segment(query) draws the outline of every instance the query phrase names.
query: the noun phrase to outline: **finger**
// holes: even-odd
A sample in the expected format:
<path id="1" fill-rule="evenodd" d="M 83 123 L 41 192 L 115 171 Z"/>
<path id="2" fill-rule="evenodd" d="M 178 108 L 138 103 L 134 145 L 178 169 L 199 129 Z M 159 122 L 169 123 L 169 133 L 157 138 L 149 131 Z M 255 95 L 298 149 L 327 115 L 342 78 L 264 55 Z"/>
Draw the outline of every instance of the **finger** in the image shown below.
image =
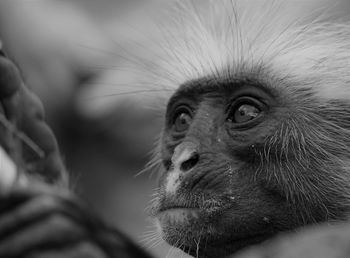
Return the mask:
<path id="1" fill-rule="evenodd" d="M 65 170 L 58 150 L 58 146 L 54 135 L 52 131 L 44 120 L 44 109 L 40 99 L 27 89 L 23 88 L 21 91 L 21 96 L 23 108 L 22 107 L 23 112 L 21 116 L 20 130 L 34 142 L 40 150 L 37 151 L 31 146 L 27 144 L 23 144 L 24 150 L 23 154 L 25 162 L 29 165 L 28 169 L 44 176 L 44 177 L 48 182 L 52 183 L 64 178 Z M 37 153 L 41 151 L 43 153 Z"/>
<path id="2" fill-rule="evenodd" d="M 59 214 L 52 214 L 52 215 L 44 219 L 35 222 L 23 228 L 19 228 L 16 230 L 16 234 L 12 234 L 8 236 L 0 242 L 0 257 L 22 257 L 26 254 L 34 250 L 38 250 L 49 249 L 53 247 L 62 247 L 82 241 L 86 237 L 87 233 L 80 226 Z"/>
<path id="3" fill-rule="evenodd" d="M 58 249 L 53 248 L 47 251 L 38 251 L 28 255 L 26 258 L 81 258 L 108 258 L 105 254 L 100 248 L 95 245 L 88 242 L 82 242 L 68 248 L 56 248 Z M 121 253 L 118 257 L 119 258 L 124 258 Z"/>
<path id="4" fill-rule="evenodd" d="M 2 240 L 10 235 L 15 233 L 20 228 L 42 220 L 51 214 L 57 213 L 58 214 L 67 214 L 66 209 L 60 204 L 58 200 L 50 196 L 41 196 L 43 197 L 38 197 L 31 201 L 13 209 L 7 210 L 6 212 L 2 211 L 0 218 L 0 240 Z"/>
<path id="5" fill-rule="evenodd" d="M 8 59 L 3 56 L 3 53 L 1 53 L 0 58 L 0 120 L 0 145 L 9 153 L 11 157 L 15 160 L 19 159 L 19 154 L 14 150 L 18 148 L 18 142 L 14 139 L 15 126 L 18 119 L 20 107 L 19 106 L 19 100 L 18 91 L 23 83 L 19 72 L 15 65 Z"/>
<path id="6" fill-rule="evenodd" d="M 2 49 L 2 44 L 0 40 L 0 56 L 2 57 L 6 57 L 6 55 L 4 51 Z"/>
<path id="7" fill-rule="evenodd" d="M 2 56 L 0 56 L 0 99 L 3 99 L 8 98 L 14 94 L 20 87 L 22 83 L 21 77 L 19 72 L 15 65 L 8 59 Z"/>
<path id="8" fill-rule="evenodd" d="M 65 169 L 58 150 L 58 146 L 55 138 L 51 130 L 44 120 L 44 109 L 40 100 L 30 91 L 23 84 L 19 71 L 11 61 L 4 57 L 0 56 L 0 112 L 2 111 L 6 116 L 0 120 L 0 143 L 16 162 L 20 162 L 23 158 L 26 165 L 25 169 L 33 173 L 41 175 L 48 183 L 61 182 L 66 183 L 67 181 Z M 18 141 L 22 142 L 23 152 L 18 145 Z"/>
<path id="9" fill-rule="evenodd" d="M 17 168 L 15 164 L 2 147 L 0 145 L 0 195 L 5 196 L 10 192 L 16 181 L 18 175 L 17 172 Z"/>

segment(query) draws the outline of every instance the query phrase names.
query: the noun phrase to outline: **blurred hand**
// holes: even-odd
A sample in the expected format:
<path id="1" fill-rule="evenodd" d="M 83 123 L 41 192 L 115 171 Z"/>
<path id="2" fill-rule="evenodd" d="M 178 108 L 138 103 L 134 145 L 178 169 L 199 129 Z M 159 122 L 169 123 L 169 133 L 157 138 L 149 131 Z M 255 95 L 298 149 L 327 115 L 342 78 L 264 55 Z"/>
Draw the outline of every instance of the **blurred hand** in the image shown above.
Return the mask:
<path id="1" fill-rule="evenodd" d="M 41 177 L 44 181 L 52 183 L 64 180 L 65 170 L 58 149 L 55 137 L 50 129 L 44 120 L 44 112 L 43 107 L 39 99 L 30 91 L 25 87 L 18 70 L 14 64 L 9 59 L 5 57 L 3 51 L 0 56 L 0 144 L 9 154 L 18 166 L 30 174 L 34 174 Z"/>
<path id="2" fill-rule="evenodd" d="M 7 193 L 1 190 L 0 199 L 0 257 L 51 258 L 110 258 L 114 257 L 123 258 L 147 258 L 148 256 L 122 234 L 106 225 L 87 207 L 68 190 L 67 186 L 60 186 L 56 183 L 64 181 L 64 168 L 53 133 L 44 121 L 44 112 L 40 100 L 25 87 L 18 70 L 15 65 L 0 51 L 0 144 L 10 155 L 17 166 L 21 168 L 20 175 L 28 179 L 25 184 L 14 183 Z M 3 169 L 0 173 L 7 173 Z"/>
<path id="3" fill-rule="evenodd" d="M 0 199 L 0 257 L 7 257 L 5 258 L 17 257 L 40 258 L 60 257 L 75 258 L 80 257 L 103 258 L 107 256 L 91 235 L 90 229 L 87 226 L 84 219 L 88 215 L 80 210 L 77 204 L 72 201 L 68 196 L 64 196 L 58 191 L 56 192 L 51 189 L 38 185 L 31 184 L 31 189 L 27 188 L 21 189 L 13 189 L 10 195 Z"/>

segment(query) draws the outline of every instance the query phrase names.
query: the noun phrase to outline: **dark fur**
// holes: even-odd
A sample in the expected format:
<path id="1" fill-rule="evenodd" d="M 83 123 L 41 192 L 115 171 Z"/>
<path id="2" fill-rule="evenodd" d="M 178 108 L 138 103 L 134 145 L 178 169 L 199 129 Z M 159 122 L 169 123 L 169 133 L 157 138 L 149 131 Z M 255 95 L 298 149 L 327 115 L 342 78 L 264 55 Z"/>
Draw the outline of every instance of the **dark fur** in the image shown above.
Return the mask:
<path id="1" fill-rule="evenodd" d="M 162 142 L 162 160 L 171 170 L 171 160 L 175 146 L 196 142 L 200 161 L 181 180 L 181 185 L 176 195 L 170 196 L 164 192 L 163 183 L 168 172 L 164 170 L 160 183 L 158 213 L 174 207 L 199 208 L 199 219 L 190 218 L 188 223 L 178 223 L 170 220 L 163 226 L 163 238 L 171 244 L 182 248 L 192 254 L 197 256 L 199 240 L 199 257 L 219 257 L 227 255 L 247 246 L 267 239 L 279 232 L 293 230 L 311 223 L 345 220 L 348 216 L 349 208 L 349 180 L 346 163 L 350 156 L 346 150 L 350 145 L 350 138 L 343 136 L 349 128 L 350 106 L 344 102 L 325 102 L 316 96 L 311 88 L 278 90 L 263 81 L 259 81 L 258 76 L 248 77 L 244 76 L 230 81 L 211 78 L 202 79 L 183 85 L 170 101 L 167 113 L 167 123 Z M 265 98 L 268 107 L 262 120 L 251 128 L 245 129 L 234 128 L 225 120 L 227 116 L 227 108 L 231 103 L 236 91 L 247 88 L 245 94 Z M 185 103 L 194 109 L 195 116 L 188 131 L 181 135 L 176 134 L 172 131 L 171 118 L 172 111 L 177 104 Z M 289 91 L 294 93 L 290 98 Z"/>

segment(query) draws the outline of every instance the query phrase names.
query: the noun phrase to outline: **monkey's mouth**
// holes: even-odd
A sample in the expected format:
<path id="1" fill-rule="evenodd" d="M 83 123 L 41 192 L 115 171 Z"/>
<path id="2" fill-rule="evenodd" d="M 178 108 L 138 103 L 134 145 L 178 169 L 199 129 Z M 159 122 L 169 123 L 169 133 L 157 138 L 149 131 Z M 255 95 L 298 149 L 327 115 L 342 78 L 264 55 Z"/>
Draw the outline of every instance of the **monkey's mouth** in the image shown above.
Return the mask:
<path id="1" fill-rule="evenodd" d="M 199 217 L 199 209 L 193 208 L 183 208 L 177 207 L 175 208 L 171 208 L 158 213 L 157 217 L 161 224 L 170 226 L 173 225 L 180 224 L 185 225 L 194 221 L 198 219 Z"/>
<path id="2" fill-rule="evenodd" d="M 200 206 L 200 203 L 195 199 L 190 196 L 176 195 L 178 196 L 172 195 L 167 195 L 169 196 L 162 195 L 157 204 L 154 208 L 152 216 L 153 215 L 157 216 L 160 214 L 171 211 L 176 210 L 199 210 Z"/>
<path id="3" fill-rule="evenodd" d="M 201 210 L 198 202 L 191 200 L 179 197 L 175 198 L 176 197 L 169 197 L 164 198 L 159 202 L 153 215 L 157 218 L 163 227 L 180 227 L 188 225 L 197 221 L 201 214 Z"/>
<path id="4" fill-rule="evenodd" d="M 169 201 L 164 202 L 164 201 L 160 204 L 158 208 L 157 213 L 158 214 L 175 210 L 199 210 L 199 206 L 193 205 L 181 204 L 183 203 L 171 201 L 167 200 Z"/>
<path id="5" fill-rule="evenodd" d="M 182 203 L 178 200 L 172 199 L 173 200 L 169 200 L 161 202 L 156 212 L 156 215 L 158 219 L 162 222 L 163 222 L 167 221 L 167 225 L 169 223 L 173 224 L 174 223 L 186 223 L 186 221 L 189 221 L 194 219 L 198 219 L 200 210 L 198 206 L 194 205 L 190 205 L 186 203 Z"/>
<path id="6" fill-rule="evenodd" d="M 175 196 L 163 196 L 159 199 L 158 203 L 154 206 L 151 212 L 151 216 L 156 217 L 163 214 L 178 213 L 181 211 L 183 213 L 187 213 L 207 218 L 214 217 L 219 214 L 224 212 L 226 210 L 231 208 L 234 204 L 225 199 L 219 197 L 215 198 L 211 196 L 212 197 L 207 197 L 203 195 L 191 195 L 189 194 L 185 196 L 181 195 Z"/>

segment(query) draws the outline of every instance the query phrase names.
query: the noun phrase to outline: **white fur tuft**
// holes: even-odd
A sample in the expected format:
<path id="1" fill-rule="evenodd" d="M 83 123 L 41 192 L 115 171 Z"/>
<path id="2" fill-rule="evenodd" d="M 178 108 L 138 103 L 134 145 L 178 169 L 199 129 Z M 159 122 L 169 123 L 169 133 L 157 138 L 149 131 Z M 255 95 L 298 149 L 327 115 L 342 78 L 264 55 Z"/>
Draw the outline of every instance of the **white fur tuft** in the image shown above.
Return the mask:
<path id="1" fill-rule="evenodd" d="M 316 6 L 321 6 L 323 1 L 267 0 L 204 0 L 200 1 L 190 0 L 179 0 L 168 3 L 158 15 L 153 14 L 150 19 L 142 19 L 131 26 L 130 30 L 135 32 L 137 39 L 125 40 L 121 47 L 123 54 L 121 65 L 112 69 L 100 84 L 97 95 L 101 95 L 101 87 L 105 87 L 104 91 L 112 95 L 131 96 L 131 99 L 148 107 L 164 110 L 168 98 L 180 85 L 188 81 L 203 77 L 229 76 L 233 79 L 243 73 L 262 71 L 266 72 L 260 76 L 265 80 L 270 80 L 272 87 L 285 87 L 291 84 L 301 87 L 315 88 L 319 97 L 329 99 L 350 98 L 350 22 L 338 22 L 327 20 L 329 9 L 325 8 L 314 12 Z M 105 105 L 107 99 L 101 98 L 100 104 Z M 89 102 L 90 108 L 94 104 Z"/>

